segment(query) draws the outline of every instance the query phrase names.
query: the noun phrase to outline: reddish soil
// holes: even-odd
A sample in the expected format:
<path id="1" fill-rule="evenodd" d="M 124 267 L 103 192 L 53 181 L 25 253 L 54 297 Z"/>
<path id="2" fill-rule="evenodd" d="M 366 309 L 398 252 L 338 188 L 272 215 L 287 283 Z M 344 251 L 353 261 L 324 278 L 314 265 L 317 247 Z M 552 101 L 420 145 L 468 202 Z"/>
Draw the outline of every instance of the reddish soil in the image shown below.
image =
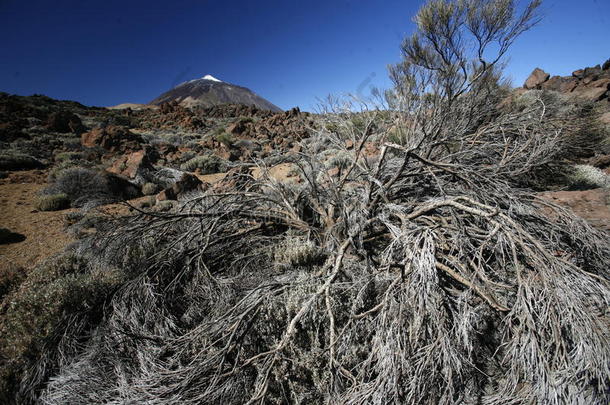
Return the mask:
<path id="1" fill-rule="evenodd" d="M 29 268 L 33 267 L 40 261 L 62 250 L 73 240 L 64 230 L 63 216 L 71 210 L 48 212 L 41 212 L 35 209 L 35 202 L 39 192 L 45 187 L 43 175 L 38 171 L 13 173 L 8 179 L 4 179 L 0 185 L 0 227 L 5 228 L 25 236 L 25 240 L 21 242 L 0 245 L 0 269 L 13 265 Z"/>
<path id="2" fill-rule="evenodd" d="M 595 227 L 610 231 L 610 190 L 599 188 L 597 189 L 578 191 L 567 191 L 545 192 L 540 195 L 556 203 L 569 207 L 578 215 L 586 220 Z"/>

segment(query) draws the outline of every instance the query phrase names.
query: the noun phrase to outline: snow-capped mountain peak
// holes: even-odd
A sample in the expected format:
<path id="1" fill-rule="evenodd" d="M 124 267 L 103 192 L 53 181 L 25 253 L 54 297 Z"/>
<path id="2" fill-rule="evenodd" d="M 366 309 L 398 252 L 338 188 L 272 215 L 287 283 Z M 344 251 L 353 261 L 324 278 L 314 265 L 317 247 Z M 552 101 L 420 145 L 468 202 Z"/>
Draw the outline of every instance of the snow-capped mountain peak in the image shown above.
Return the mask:
<path id="1" fill-rule="evenodd" d="M 222 81 L 208 74 L 198 79 L 195 79 L 184 82 L 176 86 L 172 89 L 162 94 L 150 102 L 151 105 L 160 105 L 167 102 L 174 101 L 185 107 L 193 107 L 198 106 L 207 107 L 220 104 L 240 104 L 254 106 L 260 109 L 275 111 L 281 111 L 281 109 L 250 90 L 244 87 Z"/>

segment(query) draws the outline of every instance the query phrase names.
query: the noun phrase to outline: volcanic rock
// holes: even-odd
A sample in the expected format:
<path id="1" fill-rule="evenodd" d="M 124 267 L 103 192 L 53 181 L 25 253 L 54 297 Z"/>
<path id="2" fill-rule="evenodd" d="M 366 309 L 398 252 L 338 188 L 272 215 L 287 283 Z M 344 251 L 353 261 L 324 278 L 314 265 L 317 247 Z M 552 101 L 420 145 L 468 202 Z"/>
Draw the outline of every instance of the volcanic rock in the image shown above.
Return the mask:
<path id="1" fill-rule="evenodd" d="M 524 88 L 529 89 L 534 89 L 536 88 L 549 79 L 550 75 L 541 69 L 539 68 L 535 68 L 528 78 L 524 84 Z"/>
<path id="2" fill-rule="evenodd" d="M 82 134 L 81 137 L 81 144 L 85 147 L 100 147 L 111 152 L 118 152 L 125 153 L 141 149 L 143 141 L 139 135 L 134 134 L 124 127 L 116 126 L 107 126 L 109 127 L 98 128 Z"/>
<path id="3" fill-rule="evenodd" d="M 180 195 L 184 193 L 199 189 L 203 190 L 207 189 L 210 185 L 201 181 L 201 180 L 194 175 L 190 173 L 184 173 L 180 179 L 173 185 L 157 194 L 156 199 L 157 201 L 172 200 L 177 200 Z"/>
<path id="4" fill-rule="evenodd" d="M 127 178 L 133 180 L 137 183 L 142 183 L 144 180 L 144 175 L 148 172 L 154 171 L 154 168 L 150 160 L 150 152 L 144 149 L 129 154 L 120 156 L 113 164 L 107 171 Z"/>

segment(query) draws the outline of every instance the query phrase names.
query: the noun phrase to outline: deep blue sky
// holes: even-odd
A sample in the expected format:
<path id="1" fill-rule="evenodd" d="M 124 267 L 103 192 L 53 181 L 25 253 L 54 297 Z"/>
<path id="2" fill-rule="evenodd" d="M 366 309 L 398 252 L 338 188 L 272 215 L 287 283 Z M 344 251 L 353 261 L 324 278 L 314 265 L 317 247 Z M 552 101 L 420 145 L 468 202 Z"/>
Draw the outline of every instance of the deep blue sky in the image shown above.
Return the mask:
<path id="1" fill-rule="evenodd" d="M 54 1 L 0 0 L 0 91 L 24 95 L 45 94 L 55 98 L 75 100 L 88 105 L 108 106 L 126 102 L 145 103 L 182 81 L 211 74 L 222 80 L 246 86 L 285 110 L 297 105 L 311 111 L 316 105 L 316 99 L 331 94 L 367 92 L 370 85 L 389 87 L 385 66 L 399 60 L 399 45 L 402 38 L 415 29 L 411 19 L 422 2 L 402 0 L 322 1 L 127 1 L 102 0 Z M 565 75 L 576 69 L 601 63 L 610 56 L 610 0 L 546 0 L 543 5 L 545 17 L 541 24 L 522 36 L 512 49 L 507 73 L 520 85 L 536 65 L 553 74 Z"/>

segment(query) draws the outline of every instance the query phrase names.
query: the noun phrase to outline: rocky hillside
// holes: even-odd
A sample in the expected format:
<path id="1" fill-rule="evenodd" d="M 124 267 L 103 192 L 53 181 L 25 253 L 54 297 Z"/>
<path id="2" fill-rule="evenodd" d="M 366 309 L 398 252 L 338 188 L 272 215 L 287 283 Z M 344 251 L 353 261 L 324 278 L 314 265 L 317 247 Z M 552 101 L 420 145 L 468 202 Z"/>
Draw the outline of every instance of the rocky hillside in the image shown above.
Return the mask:
<path id="1" fill-rule="evenodd" d="M 253 92 L 248 88 L 225 82 L 219 80 L 210 75 L 207 75 L 202 78 L 188 81 L 182 83 L 170 90 L 162 94 L 150 102 L 151 105 L 160 105 L 164 103 L 175 101 L 182 106 L 187 107 L 201 106 L 208 107 L 220 104 L 238 104 L 254 106 L 260 109 L 277 112 L 281 111 L 281 109 Z"/>
<path id="2" fill-rule="evenodd" d="M 550 90 L 573 95 L 582 99 L 594 102 L 600 102 L 610 109 L 610 59 L 608 59 L 603 64 L 576 70 L 569 76 L 553 76 L 539 68 L 534 69 L 523 85 L 524 89 L 539 89 Z"/>

